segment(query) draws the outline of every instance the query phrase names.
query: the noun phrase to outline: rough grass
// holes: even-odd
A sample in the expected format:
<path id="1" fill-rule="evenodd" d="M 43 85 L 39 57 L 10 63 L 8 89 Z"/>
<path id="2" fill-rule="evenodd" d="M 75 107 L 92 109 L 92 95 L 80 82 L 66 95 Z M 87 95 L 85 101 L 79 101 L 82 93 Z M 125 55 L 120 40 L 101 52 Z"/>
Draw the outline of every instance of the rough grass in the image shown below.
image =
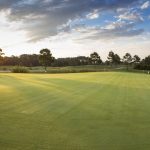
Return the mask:
<path id="1" fill-rule="evenodd" d="M 104 65 L 85 65 L 83 66 L 74 66 L 58 67 L 48 67 L 47 69 L 47 73 L 74 73 L 89 72 L 99 72 L 108 71 L 117 70 L 115 71 L 125 69 L 125 66 L 121 65 L 112 66 Z M 40 73 L 45 72 L 44 68 L 42 67 L 31 67 L 29 68 L 31 73 Z"/>
<path id="2" fill-rule="evenodd" d="M 58 67 L 47 67 L 47 73 L 73 73 L 90 72 L 94 72 L 111 71 L 117 71 L 126 70 L 126 67 L 122 65 L 106 66 L 108 65 L 86 65 L 84 66 L 74 66 Z M 15 66 L 0 66 L 0 72 L 18 72 L 23 69 L 22 68 L 28 72 L 33 73 L 45 73 L 45 71 L 44 67 L 38 66 L 40 67 L 27 67 L 19 66 L 21 67 Z"/>
<path id="3" fill-rule="evenodd" d="M 0 74 L 0 150 L 149 150 L 150 148 L 150 93 L 150 76 L 145 74 L 110 72 L 103 72 L 99 73 L 90 73 L 68 74 L 55 74 L 51 75 L 47 74 Z"/>

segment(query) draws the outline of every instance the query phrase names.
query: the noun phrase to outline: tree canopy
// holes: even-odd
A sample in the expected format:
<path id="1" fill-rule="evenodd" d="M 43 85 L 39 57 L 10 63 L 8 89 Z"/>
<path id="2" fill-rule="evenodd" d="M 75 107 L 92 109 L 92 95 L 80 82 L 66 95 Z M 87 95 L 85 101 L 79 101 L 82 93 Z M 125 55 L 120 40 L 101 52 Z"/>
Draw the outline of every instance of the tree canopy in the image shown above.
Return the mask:
<path id="1" fill-rule="evenodd" d="M 0 47 L 0 56 L 1 58 L 4 54 L 2 49 Z"/>
<path id="2" fill-rule="evenodd" d="M 111 64 L 115 64 L 116 65 L 121 63 L 121 60 L 119 55 L 114 53 L 113 51 L 110 51 L 107 58 L 109 63 Z"/>
<path id="3" fill-rule="evenodd" d="M 117 54 L 116 54 L 112 51 L 109 52 L 107 59 L 105 62 L 103 62 L 99 54 L 96 52 L 91 53 L 89 57 L 87 56 L 80 56 L 74 57 L 60 58 L 54 59 L 50 50 L 46 48 L 39 51 L 41 52 L 38 54 L 23 54 L 19 56 L 13 56 L 15 55 L 9 56 L 4 56 L 4 53 L 2 49 L 0 49 L 0 65 L 7 66 L 20 66 L 33 67 L 43 65 L 46 71 L 47 66 L 59 67 L 70 66 L 92 65 L 126 65 L 128 70 L 129 65 L 130 66 L 132 66 L 132 68 L 144 70 L 150 70 L 150 55 L 141 60 L 141 59 L 138 55 L 134 55 L 133 58 L 130 53 L 126 53 L 121 60 L 120 56 Z"/>
<path id="4" fill-rule="evenodd" d="M 90 57 L 91 63 L 95 65 L 103 63 L 102 62 L 102 61 L 98 53 L 96 52 L 94 52 L 90 54 Z"/>
<path id="5" fill-rule="evenodd" d="M 53 58 L 51 51 L 48 49 L 44 49 L 40 50 L 39 60 L 40 64 L 44 66 L 46 72 L 47 66 L 50 66 L 54 60 L 54 56 Z"/>

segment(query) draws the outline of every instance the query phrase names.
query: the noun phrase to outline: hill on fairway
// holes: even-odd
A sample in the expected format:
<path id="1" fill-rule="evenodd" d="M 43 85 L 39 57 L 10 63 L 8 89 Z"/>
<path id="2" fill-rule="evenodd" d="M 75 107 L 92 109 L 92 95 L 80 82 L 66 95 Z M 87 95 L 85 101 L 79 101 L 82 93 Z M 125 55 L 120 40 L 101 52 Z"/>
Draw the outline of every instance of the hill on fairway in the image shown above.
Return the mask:
<path id="1" fill-rule="evenodd" d="M 67 74 L 0 74 L 0 150 L 150 150 L 150 76 L 145 74 L 110 72 L 104 72 L 102 73 L 89 73 Z"/>

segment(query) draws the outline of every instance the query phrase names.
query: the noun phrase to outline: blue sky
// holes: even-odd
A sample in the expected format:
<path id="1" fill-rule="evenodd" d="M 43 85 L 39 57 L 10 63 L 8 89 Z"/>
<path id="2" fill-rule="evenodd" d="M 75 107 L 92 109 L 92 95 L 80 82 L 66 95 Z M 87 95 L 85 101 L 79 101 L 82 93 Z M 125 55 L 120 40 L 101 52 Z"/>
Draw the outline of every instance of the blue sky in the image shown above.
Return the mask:
<path id="1" fill-rule="evenodd" d="M 112 50 L 122 56 L 123 56 L 125 52 L 129 52 L 134 55 L 137 54 L 143 57 L 150 54 L 150 40 L 149 42 L 150 34 L 150 0 L 77 0 L 10 0 L 0 0 L 0 35 L 1 33 L 0 42 L 0 47 L 5 51 L 6 55 L 19 55 L 23 53 L 38 53 L 41 48 L 50 48 L 55 57 L 70 57 L 84 55 L 88 56 L 91 52 L 96 51 L 100 54 L 103 59 L 106 59 L 108 52 Z"/>

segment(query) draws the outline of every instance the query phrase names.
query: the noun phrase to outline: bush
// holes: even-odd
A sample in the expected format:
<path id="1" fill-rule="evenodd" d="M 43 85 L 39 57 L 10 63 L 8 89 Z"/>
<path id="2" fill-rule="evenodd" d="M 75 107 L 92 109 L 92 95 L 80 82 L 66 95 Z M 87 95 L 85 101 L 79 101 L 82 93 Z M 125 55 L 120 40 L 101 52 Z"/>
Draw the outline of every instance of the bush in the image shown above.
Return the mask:
<path id="1" fill-rule="evenodd" d="M 134 69 L 143 70 L 150 70 L 150 65 L 140 64 L 138 64 L 134 66 Z"/>
<path id="2" fill-rule="evenodd" d="M 12 72 L 15 73 L 29 73 L 29 70 L 27 68 L 23 67 L 16 67 L 12 69 Z"/>

